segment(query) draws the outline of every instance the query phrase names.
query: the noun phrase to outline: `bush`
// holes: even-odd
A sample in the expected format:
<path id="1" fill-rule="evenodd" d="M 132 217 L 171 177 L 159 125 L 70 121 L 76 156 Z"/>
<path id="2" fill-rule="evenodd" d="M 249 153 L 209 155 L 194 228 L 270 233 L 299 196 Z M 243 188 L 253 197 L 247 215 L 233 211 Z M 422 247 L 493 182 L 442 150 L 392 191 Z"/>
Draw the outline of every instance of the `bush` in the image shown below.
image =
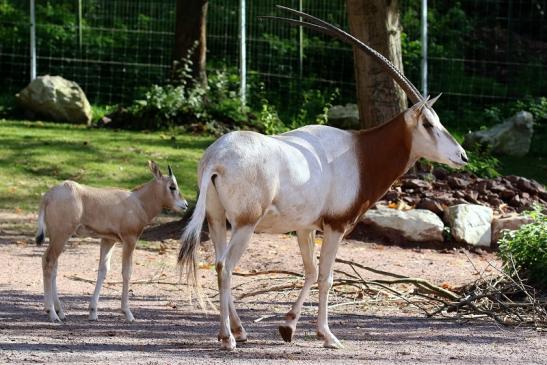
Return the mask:
<path id="1" fill-rule="evenodd" d="M 533 219 L 532 223 L 521 226 L 519 230 L 513 231 L 505 232 L 499 243 L 499 255 L 503 262 L 503 267 L 506 272 L 511 273 L 516 269 L 520 274 L 529 279 L 529 283 L 541 289 L 547 289 L 547 216 L 540 211 L 540 207 L 535 210 L 527 214 Z"/>
<path id="2" fill-rule="evenodd" d="M 469 163 L 464 167 L 464 171 L 468 171 L 480 177 L 485 178 L 494 178 L 501 175 L 498 171 L 500 167 L 500 163 L 499 159 L 494 156 L 486 149 L 482 149 L 479 147 L 474 147 L 476 148 L 466 150 L 469 159 Z"/>

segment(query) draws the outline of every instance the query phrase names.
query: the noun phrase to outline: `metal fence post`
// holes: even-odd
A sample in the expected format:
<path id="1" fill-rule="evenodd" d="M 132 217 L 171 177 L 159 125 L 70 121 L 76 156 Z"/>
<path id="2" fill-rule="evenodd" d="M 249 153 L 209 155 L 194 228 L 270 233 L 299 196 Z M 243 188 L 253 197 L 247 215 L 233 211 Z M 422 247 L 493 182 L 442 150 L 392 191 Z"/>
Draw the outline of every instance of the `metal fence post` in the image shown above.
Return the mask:
<path id="1" fill-rule="evenodd" d="M 36 45 L 35 24 L 35 0 L 30 0 L 30 82 L 36 78 Z"/>
<path id="2" fill-rule="evenodd" d="M 82 0 L 78 0 L 78 44 L 80 55 L 81 57 L 82 47 Z"/>
<path id="3" fill-rule="evenodd" d="M 421 9 L 421 85 L 423 96 L 426 97 L 428 93 L 427 60 L 427 0 L 422 0 Z"/>
<path id="4" fill-rule="evenodd" d="M 303 59 L 304 55 L 303 50 L 303 27 L 299 25 L 299 65 L 298 63 L 299 69 L 298 67 L 299 75 L 299 79 L 301 82 L 303 75 Z M 298 9 L 301 13 L 303 10 L 303 0 L 299 0 Z M 302 17 L 299 17 L 299 20 L 302 21 Z"/>
<path id="5" fill-rule="evenodd" d="M 240 0 L 239 18 L 240 34 L 239 54 L 240 58 L 240 98 L 243 105 L 247 104 L 246 103 L 246 53 L 246 0 Z"/>

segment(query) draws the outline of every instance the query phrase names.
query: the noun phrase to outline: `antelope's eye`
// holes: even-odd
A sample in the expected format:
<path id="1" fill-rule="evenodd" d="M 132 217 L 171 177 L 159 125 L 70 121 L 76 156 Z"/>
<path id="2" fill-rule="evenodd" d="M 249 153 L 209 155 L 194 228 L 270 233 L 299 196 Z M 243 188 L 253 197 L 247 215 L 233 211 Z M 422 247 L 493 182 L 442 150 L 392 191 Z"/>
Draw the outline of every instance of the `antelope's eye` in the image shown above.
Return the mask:
<path id="1" fill-rule="evenodd" d="M 171 191 L 174 191 L 178 188 L 174 185 L 170 185 L 169 188 Z"/>
<path id="2" fill-rule="evenodd" d="M 429 129 L 433 127 L 433 126 L 429 121 L 425 120 L 424 119 L 423 124 L 424 128 Z"/>

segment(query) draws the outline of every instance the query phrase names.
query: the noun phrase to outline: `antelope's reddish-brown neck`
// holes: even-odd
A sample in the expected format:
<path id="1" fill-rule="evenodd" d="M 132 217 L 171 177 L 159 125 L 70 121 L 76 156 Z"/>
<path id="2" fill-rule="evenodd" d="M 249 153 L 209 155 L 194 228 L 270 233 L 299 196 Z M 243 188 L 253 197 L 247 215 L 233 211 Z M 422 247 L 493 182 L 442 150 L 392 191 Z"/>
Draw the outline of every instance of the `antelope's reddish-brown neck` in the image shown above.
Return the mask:
<path id="1" fill-rule="evenodd" d="M 363 202 L 369 200 L 371 205 L 379 199 L 389 188 L 395 180 L 405 173 L 410 164 L 412 143 L 411 132 L 404 118 L 403 112 L 390 121 L 376 128 L 357 132 L 356 148 L 360 167 L 360 198 Z"/>

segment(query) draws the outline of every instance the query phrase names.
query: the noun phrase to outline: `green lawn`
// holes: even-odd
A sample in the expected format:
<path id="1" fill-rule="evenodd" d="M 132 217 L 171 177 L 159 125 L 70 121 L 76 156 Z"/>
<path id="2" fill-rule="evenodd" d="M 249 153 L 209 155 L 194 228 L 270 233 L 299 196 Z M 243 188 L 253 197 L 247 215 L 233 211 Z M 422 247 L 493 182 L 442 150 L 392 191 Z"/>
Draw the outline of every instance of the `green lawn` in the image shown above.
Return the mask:
<path id="1" fill-rule="evenodd" d="M 40 122 L 14 121 L 0 119 L 0 209 L 36 211 L 42 194 L 54 185 L 66 179 L 71 179 L 82 183 L 100 187 L 119 187 L 129 189 L 152 179 L 146 162 L 153 158 L 165 171 L 167 163 L 171 164 L 178 179 L 181 190 L 187 199 L 194 200 L 196 189 L 196 166 L 204 150 L 215 138 L 182 134 L 175 135 L 165 132 L 137 132 L 91 129 L 81 126 Z M 545 161 L 538 157 L 528 157 L 521 158 L 501 158 L 502 165 L 500 170 L 504 174 L 514 174 L 536 179 L 543 184 L 547 183 L 547 169 Z"/>
<path id="2" fill-rule="evenodd" d="M 42 194 L 54 185 L 66 179 L 74 180 L 82 183 L 100 187 L 117 187 L 129 189 L 152 179 L 147 164 L 148 159 L 152 159 L 159 163 L 163 171 L 167 170 L 167 163 L 171 164 L 179 183 L 181 191 L 187 199 L 194 200 L 196 189 L 196 168 L 203 151 L 214 139 L 210 137 L 186 135 L 175 135 L 164 132 L 137 132 L 91 129 L 81 126 L 40 122 L 14 121 L 0 119 L 0 209 L 19 209 L 25 211 L 36 211 Z"/>

